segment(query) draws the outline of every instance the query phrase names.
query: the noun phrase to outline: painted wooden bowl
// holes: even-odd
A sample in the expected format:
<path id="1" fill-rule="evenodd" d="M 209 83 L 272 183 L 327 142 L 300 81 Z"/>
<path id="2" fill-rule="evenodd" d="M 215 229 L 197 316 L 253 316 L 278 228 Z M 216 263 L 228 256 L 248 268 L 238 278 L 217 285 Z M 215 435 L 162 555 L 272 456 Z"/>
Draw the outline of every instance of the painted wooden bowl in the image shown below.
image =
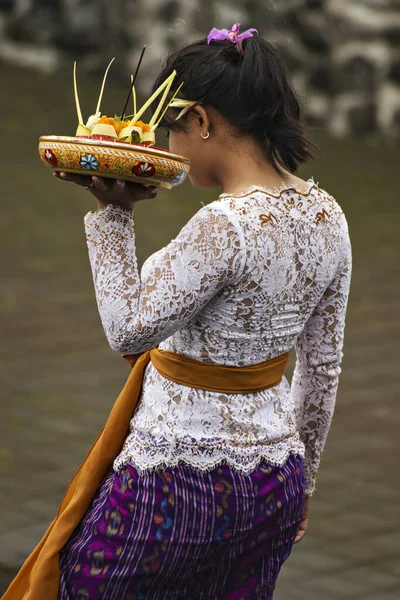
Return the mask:
<path id="1" fill-rule="evenodd" d="M 105 177 L 137 182 L 155 186 L 162 188 L 170 189 L 182 183 L 188 174 L 190 166 L 190 160 L 184 157 L 173 154 L 165 150 L 157 148 L 112 141 L 78 137 L 54 136 L 41 136 L 39 142 L 39 152 L 41 160 L 54 171 L 60 171 Z"/>

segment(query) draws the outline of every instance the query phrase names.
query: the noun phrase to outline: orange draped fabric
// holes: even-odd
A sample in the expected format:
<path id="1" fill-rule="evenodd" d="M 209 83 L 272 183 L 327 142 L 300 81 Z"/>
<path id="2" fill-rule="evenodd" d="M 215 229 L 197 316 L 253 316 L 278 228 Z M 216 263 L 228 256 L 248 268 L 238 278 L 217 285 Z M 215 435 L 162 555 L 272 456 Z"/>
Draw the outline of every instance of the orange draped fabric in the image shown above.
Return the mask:
<path id="1" fill-rule="evenodd" d="M 206 390 L 229 393 L 251 393 L 274 386 L 281 381 L 289 353 L 258 364 L 242 367 L 229 367 L 208 364 L 173 353 L 154 348 L 137 355 L 121 355 L 129 362 L 132 370 L 125 385 L 117 399 L 103 428 L 67 489 L 56 516 L 42 539 L 25 562 L 1 600 L 57 600 L 59 588 L 59 553 L 86 512 L 100 484 L 112 468 L 114 459 L 118 456 L 129 430 L 129 424 L 140 396 L 145 368 L 150 360 L 158 371 L 165 377 L 181 384 Z"/>

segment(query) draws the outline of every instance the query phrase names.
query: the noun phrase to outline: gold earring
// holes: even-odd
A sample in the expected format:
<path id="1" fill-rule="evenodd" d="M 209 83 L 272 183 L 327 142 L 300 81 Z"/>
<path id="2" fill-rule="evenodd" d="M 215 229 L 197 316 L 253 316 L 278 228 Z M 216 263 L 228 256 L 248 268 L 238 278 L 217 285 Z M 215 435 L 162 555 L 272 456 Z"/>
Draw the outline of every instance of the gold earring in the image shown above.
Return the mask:
<path id="1" fill-rule="evenodd" d="M 208 139 L 210 135 L 209 131 L 208 131 L 205 136 L 201 133 L 201 137 L 205 140 Z"/>

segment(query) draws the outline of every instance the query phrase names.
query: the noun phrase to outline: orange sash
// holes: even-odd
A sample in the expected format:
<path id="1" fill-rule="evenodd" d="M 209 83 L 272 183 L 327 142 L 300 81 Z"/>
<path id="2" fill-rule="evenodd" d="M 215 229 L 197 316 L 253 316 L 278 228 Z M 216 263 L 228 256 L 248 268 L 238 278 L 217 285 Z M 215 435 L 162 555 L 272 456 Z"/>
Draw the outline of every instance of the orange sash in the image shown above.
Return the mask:
<path id="1" fill-rule="evenodd" d="M 289 352 L 258 364 L 242 367 L 228 367 L 217 365 L 212 365 L 170 352 L 154 348 L 137 355 L 121 355 L 131 364 L 132 370 L 127 381 L 112 409 L 104 427 L 68 487 L 55 518 L 42 539 L 27 559 L 3 596 L 1 600 L 57 600 L 59 588 L 59 553 L 86 512 L 100 484 L 112 468 L 113 462 L 120 452 L 129 430 L 129 424 L 141 393 L 144 370 L 150 360 L 163 376 L 180 384 L 211 391 L 230 393 L 249 393 L 275 386 L 281 381 Z"/>

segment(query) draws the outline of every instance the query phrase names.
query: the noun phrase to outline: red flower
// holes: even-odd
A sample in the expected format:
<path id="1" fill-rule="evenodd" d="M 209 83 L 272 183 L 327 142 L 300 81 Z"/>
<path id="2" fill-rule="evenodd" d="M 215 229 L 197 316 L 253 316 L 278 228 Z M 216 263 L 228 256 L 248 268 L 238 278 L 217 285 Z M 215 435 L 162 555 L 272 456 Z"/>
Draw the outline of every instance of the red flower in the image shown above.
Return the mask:
<path id="1" fill-rule="evenodd" d="M 132 167 L 132 171 L 136 176 L 145 177 L 150 177 L 155 174 L 155 170 L 154 166 L 149 163 L 145 162 L 142 162 Z"/>
<path id="2" fill-rule="evenodd" d="M 57 166 L 58 163 L 56 155 L 49 149 L 46 149 L 44 153 L 44 156 L 47 161 L 48 162 L 53 166 Z"/>

